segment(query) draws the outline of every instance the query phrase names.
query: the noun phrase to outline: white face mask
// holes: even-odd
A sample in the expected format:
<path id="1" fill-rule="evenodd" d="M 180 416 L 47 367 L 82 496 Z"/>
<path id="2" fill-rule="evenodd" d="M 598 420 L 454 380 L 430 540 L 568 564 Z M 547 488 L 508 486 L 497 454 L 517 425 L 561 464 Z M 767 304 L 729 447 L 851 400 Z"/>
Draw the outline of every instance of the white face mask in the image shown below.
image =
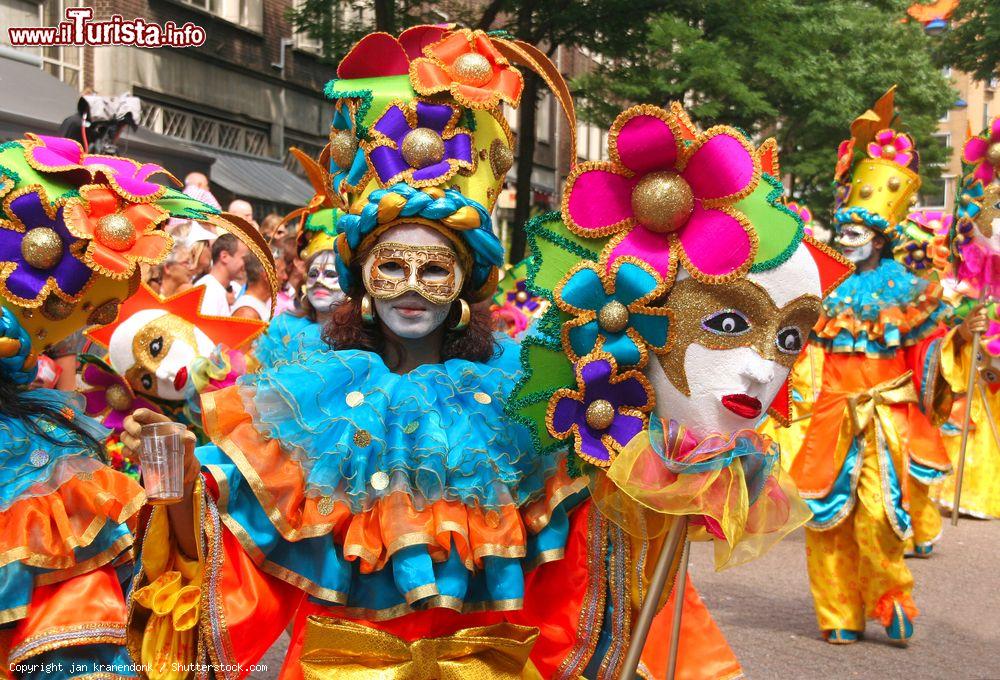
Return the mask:
<path id="1" fill-rule="evenodd" d="M 440 327 L 448 316 L 452 303 L 432 303 L 415 291 L 410 291 L 398 297 L 387 300 L 374 298 L 373 302 L 378 319 L 396 336 L 407 339 L 418 339 L 428 336 Z M 419 246 L 444 246 L 451 247 L 451 243 L 435 229 L 421 225 L 402 225 L 389 229 L 381 235 L 378 242 L 391 242 Z M 369 261 L 365 266 L 372 266 Z"/>
<path id="2" fill-rule="evenodd" d="M 321 251 L 312 261 L 308 267 L 305 285 L 307 299 L 312 307 L 319 313 L 326 313 L 343 300 L 345 296 L 340 287 L 336 269 L 333 251 Z"/>
<path id="3" fill-rule="evenodd" d="M 857 248 L 843 248 L 842 253 L 846 259 L 856 264 L 863 262 L 869 259 L 873 251 L 873 244 L 869 242 Z"/>

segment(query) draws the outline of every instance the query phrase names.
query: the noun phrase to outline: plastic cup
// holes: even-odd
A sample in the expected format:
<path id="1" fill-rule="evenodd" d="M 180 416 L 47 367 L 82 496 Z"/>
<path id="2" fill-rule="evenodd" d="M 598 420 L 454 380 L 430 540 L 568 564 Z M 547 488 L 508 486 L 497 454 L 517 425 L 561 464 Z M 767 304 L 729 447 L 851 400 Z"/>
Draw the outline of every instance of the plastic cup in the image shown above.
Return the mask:
<path id="1" fill-rule="evenodd" d="M 140 434 L 141 445 L 139 455 L 143 483 L 147 497 L 147 502 L 154 505 L 172 504 L 181 501 L 183 497 L 184 459 L 184 439 L 185 427 L 175 422 L 161 422 L 143 425 Z"/>

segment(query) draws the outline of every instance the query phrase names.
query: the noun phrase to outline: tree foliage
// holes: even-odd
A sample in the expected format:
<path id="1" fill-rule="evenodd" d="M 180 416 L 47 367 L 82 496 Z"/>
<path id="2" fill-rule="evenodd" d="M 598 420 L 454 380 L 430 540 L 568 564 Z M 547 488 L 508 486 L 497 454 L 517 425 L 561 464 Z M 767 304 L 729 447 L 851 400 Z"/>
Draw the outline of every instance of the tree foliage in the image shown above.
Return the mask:
<path id="1" fill-rule="evenodd" d="M 942 63 L 973 74 L 977 79 L 987 81 L 1000 75 L 1000 3 L 995 0 L 962 0 L 952 16 L 951 29 L 941 37 L 940 59 Z"/>
<path id="2" fill-rule="evenodd" d="M 782 170 L 790 175 L 793 195 L 807 202 L 821 220 L 832 205 L 832 179 L 838 143 L 848 135 L 849 124 L 893 84 L 898 84 L 897 107 L 902 112 L 903 128 L 915 135 L 927 181 L 935 182 L 935 164 L 945 160 L 945 150 L 932 137 L 939 119 L 955 101 L 956 94 L 932 59 L 930 42 L 919 24 L 901 22 L 907 2 L 890 0 L 678 0 L 651 22 L 648 44 L 628 57 L 609 63 L 574 83 L 584 102 L 582 115 L 606 126 L 626 103 L 682 101 L 703 127 L 718 123 L 734 124 L 757 137 L 775 135 L 781 149 Z"/>

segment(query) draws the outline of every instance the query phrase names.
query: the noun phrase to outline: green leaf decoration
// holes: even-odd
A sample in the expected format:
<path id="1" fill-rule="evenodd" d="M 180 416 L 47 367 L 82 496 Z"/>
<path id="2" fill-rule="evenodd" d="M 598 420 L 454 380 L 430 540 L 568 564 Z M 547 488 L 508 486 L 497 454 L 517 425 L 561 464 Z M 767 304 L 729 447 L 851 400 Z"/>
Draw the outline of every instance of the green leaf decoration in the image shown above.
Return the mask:
<path id="1" fill-rule="evenodd" d="M 0 145 L 0 176 L 9 177 L 20 187 L 39 185 L 43 188 L 50 202 L 73 195 L 77 195 L 77 188 L 67 183 L 58 181 L 58 174 L 44 174 L 37 171 L 29 165 L 25 158 L 23 146 L 15 142 Z M 0 215 L 5 216 L 0 209 Z"/>
<path id="2" fill-rule="evenodd" d="M 219 214 L 220 211 L 211 206 L 189 196 L 173 188 L 168 188 L 165 194 L 155 204 L 167 211 L 174 217 L 182 219 L 204 220 L 211 215 Z"/>
<path id="3" fill-rule="evenodd" d="M 736 206 L 746 215 L 753 225 L 758 237 L 758 251 L 750 271 L 759 272 L 775 268 L 788 260 L 801 243 L 804 235 L 804 226 L 800 217 L 781 202 L 783 187 L 779 180 L 763 172 L 760 181 L 754 191 L 747 197 L 738 202 Z"/>
<path id="4" fill-rule="evenodd" d="M 357 139 L 368 140 L 368 130 L 378 119 L 392 100 L 411 101 L 416 95 L 412 88 L 408 75 L 399 75 L 353 79 L 336 79 L 329 81 L 325 87 L 325 93 L 328 98 L 335 101 L 341 99 L 360 99 L 360 104 L 355 119 L 355 132 Z"/>
<path id="5" fill-rule="evenodd" d="M 553 300 L 553 292 L 568 270 L 583 260 L 597 261 L 609 238 L 589 239 L 578 236 L 565 227 L 558 212 L 550 212 L 535 217 L 525 225 L 529 244 L 533 257 L 528 269 L 528 285 L 534 294 Z"/>

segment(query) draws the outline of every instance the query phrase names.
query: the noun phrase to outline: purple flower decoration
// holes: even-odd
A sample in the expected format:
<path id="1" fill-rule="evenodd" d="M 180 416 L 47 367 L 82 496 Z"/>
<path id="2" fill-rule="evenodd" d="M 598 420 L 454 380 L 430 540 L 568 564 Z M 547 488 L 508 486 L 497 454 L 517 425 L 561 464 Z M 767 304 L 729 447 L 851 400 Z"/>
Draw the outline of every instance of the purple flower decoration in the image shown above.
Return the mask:
<path id="1" fill-rule="evenodd" d="M 132 202 L 148 202 L 158 200 L 167 189 L 162 185 L 148 180 L 155 174 L 165 174 L 179 184 L 176 179 L 160 166 L 155 164 L 141 164 L 130 159 L 111 156 L 86 154 L 76 141 L 63 138 L 39 135 L 27 135 L 31 141 L 25 144 L 26 159 L 34 169 L 47 173 L 79 171 L 84 169 L 94 180 L 100 173 L 118 195 Z"/>
<path id="2" fill-rule="evenodd" d="M 63 206 L 52 208 L 42 190 L 36 186 L 31 191 L 15 194 L 5 202 L 5 211 L 11 220 L 0 220 L 0 293 L 17 304 L 30 307 L 39 305 L 51 290 L 68 301 L 78 297 L 90 280 L 93 271 L 76 256 L 86 244 L 69 232 L 63 220 Z"/>
<path id="3" fill-rule="evenodd" d="M 403 181 L 416 188 L 441 184 L 463 169 L 470 171 L 474 169 L 471 131 L 456 126 L 461 111 L 448 105 L 417 102 L 406 105 L 398 103 L 391 104 L 371 129 L 372 140 L 366 144 L 370 164 L 375 171 L 382 186 L 387 187 Z"/>
<path id="4" fill-rule="evenodd" d="M 577 364 L 577 390 L 564 388 L 556 391 L 549 401 L 547 418 L 550 433 L 559 440 L 574 437 L 574 450 L 579 457 L 595 465 L 605 467 L 609 465 L 614 455 L 646 427 L 647 414 L 652 408 L 651 388 L 645 377 L 638 371 L 629 371 L 619 374 L 614 358 L 609 354 L 598 352 L 587 356 Z"/>
<path id="5" fill-rule="evenodd" d="M 532 315 L 537 311 L 540 305 L 540 301 L 527 290 L 526 281 L 522 279 L 517 281 L 514 289 L 507 292 L 506 297 L 507 303 L 512 304 L 520 310 L 525 311 Z"/>
<path id="6" fill-rule="evenodd" d="M 85 382 L 93 388 L 83 392 L 85 403 L 85 413 L 89 416 L 96 417 L 104 415 L 102 424 L 117 434 L 123 431 L 123 423 L 125 418 L 139 408 L 146 408 L 159 413 L 161 409 L 141 396 L 137 396 L 125 379 L 112 371 L 93 363 L 87 363 L 82 375 Z"/>

